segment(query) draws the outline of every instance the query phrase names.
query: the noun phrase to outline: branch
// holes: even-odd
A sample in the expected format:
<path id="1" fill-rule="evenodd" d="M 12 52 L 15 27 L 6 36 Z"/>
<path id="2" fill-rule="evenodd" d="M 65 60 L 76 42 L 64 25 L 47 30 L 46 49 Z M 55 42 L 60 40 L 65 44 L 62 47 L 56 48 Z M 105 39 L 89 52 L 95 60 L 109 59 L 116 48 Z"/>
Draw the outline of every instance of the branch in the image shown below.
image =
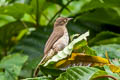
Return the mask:
<path id="1" fill-rule="evenodd" d="M 49 22 L 47 26 L 51 24 L 51 22 L 56 18 L 54 17 L 59 16 L 64 9 L 65 8 L 73 1 L 71 0 L 69 1 L 68 1 L 66 5 L 65 5 L 53 16 Z"/>
<path id="2" fill-rule="evenodd" d="M 40 26 L 39 25 L 39 16 L 40 18 L 39 11 L 39 0 L 36 0 L 36 27 Z"/>

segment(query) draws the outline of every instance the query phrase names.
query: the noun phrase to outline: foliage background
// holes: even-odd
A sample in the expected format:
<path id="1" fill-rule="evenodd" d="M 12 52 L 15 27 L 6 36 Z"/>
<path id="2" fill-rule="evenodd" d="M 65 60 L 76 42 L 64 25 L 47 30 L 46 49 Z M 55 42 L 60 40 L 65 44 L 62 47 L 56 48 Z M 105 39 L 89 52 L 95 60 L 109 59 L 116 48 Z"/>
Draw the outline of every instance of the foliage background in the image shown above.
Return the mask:
<path id="1" fill-rule="evenodd" d="M 33 72 L 36 66 L 42 58 L 43 54 L 44 45 L 52 31 L 54 20 L 59 16 L 70 17 L 74 18 L 74 20 L 68 23 L 67 28 L 68 26 L 69 35 L 71 35 L 77 33 L 81 34 L 89 30 L 90 31 L 90 35 L 88 38 L 88 45 L 96 51 L 98 56 L 106 57 L 105 56 L 105 51 L 107 51 L 110 58 L 115 65 L 119 65 L 120 66 L 120 17 L 120 0 L 0 0 L 0 79 L 5 80 L 9 79 L 10 80 L 22 79 L 30 77 L 32 77 Z M 116 61 L 114 60 L 119 59 Z"/>

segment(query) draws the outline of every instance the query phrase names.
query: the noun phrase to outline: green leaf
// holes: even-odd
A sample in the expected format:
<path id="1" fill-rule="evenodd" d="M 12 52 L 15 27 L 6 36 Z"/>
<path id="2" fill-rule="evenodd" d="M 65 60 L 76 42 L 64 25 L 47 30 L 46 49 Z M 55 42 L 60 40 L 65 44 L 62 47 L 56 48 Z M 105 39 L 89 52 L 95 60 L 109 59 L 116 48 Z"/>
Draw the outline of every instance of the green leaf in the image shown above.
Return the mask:
<path id="1" fill-rule="evenodd" d="M 29 58 L 27 62 L 24 67 L 24 69 L 21 74 L 21 76 L 27 77 L 31 77 L 32 73 L 32 70 L 36 68 L 37 65 L 40 61 L 43 56 L 43 53 L 44 45 L 48 37 L 49 32 L 50 34 L 50 29 L 47 29 L 46 33 L 45 31 L 42 30 L 44 29 L 39 28 L 35 31 L 31 32 L 31 34 L 26 36 L 21 40 L 19 42 L 15 47 L 13 51 L 13 53 L 19 52 L 23 52 L 22 53 L 29 56 Z M 24 73 L 27 72 L 27 74 Z"/>
<path id="2" fill-rule="evenodd" d="M 17 19 L 21 19 L 19 18 L 23 17 L 24 13 L 29 13 L 30 11 L 29 7 L 30 8 L 28 5 L 17 3 L 15 3 L 15 4 L 3 7 L 0 7 L 0 14 L 5 14 L 11 16 L 12 16 Z M 23 11 L 23 9 L 24 9 L 24 10 Z"/>
<path id="3" fill-rule="evenodd" d="M 76 15 L 77 18 L 75 19 L 79 19 L 83 21 L 92 21 L 98 23 L 96 22 L 111 24 L 118 26 L 120 26 L 119 19 L 120 21 L 120 6 L 118 6 L 119 0 L 113 0 L 115 1 L 111 0 L 79 0 L 81 1 L 76 1 L 76 4 L 74 0 L 71 4 L 74 3 L 72 6 L 71 7 L 72 10 L 70 11 L 73 11 L 75 10 L 75 12 L 73 15 L 72 13 L 73 17 L 76 13 Z M 73 10 L 74 6 L 75 8 L 74 10 Z M 75 7 L 76 5 L 77 7 Z M 79 5 L 80 4 L 82 5 Z"/>
<path id="4" fill-rule="evenodd" d="M 98 44 L 98 45 L 101 44 L 120 44 L 120 37 L 116 37 L 114 38 L 113 38 L 102 40 L 98 42 L 95 43 Z"/>
<path id="5" fill-rule="evenodd" d="M 63 6 L 64 4 L 63 5 L 63 0 L 46 0 L 49 2 L 55 3 L 60 5 Z"/>
<path id="6" fill-rule="evenodd" d="M 49 3 L 50 4 L 46 4 L 50 6 L 46 8 L 43 12 L 43 13 L 40 18 L 40 24 L 43 25 L 47 25 L 52 17 L 59 11 L 60 7 L 60 6 L 55 4 Z M 52 12 L 52 14 L 48 14 L 51 13 Z"/>
<path id="7" fill-rule="evenodd" d="M 8 24 L 7 24 L 0 28 L 0 35 L 1 33 L 0 40 L 0 47 L 4 50 L 5 49 L 7 51 L 11 49 L 11 47 L 15 45 L 18 41 L 19 39 L 20 41 L 20 37 L 18 40 L 18 36 L 17 38 L 18 34 L 22 31 L 21 30 L 25 29 L 25 28 L 24 24 L 20 21 L 14 21 L 16 22 L 12 22 Z M 23 22 L 29 27 L 27 28 L 32 27 L 33 24 L 31 23 Z"/>
<path id="8" fill-rule="evenodd" d="M 67 71 L 61 74 L 56 80 L 90 80 L 94 74 L 98 72 L 99 71 L 101 71 L 99 69 L 91 67 L 85 67 L 81 66 L 83 67 L 79 67 L 75 66 L 77 67 L 72 67 L 68 69 L 67 70 Z"/>
<path id="9" fill-rule="evenodd" d="M 119 43 L 120 34 L 112 32 L 106 31 L 104 31 L 100 33 L 96 35 L 97 36 L 93 38 L 89 41 L 89 45 L 94 45 L 105 44 L 118 43 Z"/>
<path id="10" fill-rule="evenodd" d="M 0 27 L 4 26 L 4 25 L 14 21 L 16 20 L 12 17 L 7 15 L 0 15 Z"/>
<path id="11" fill-rule="evenodd" d="M 0 72 L 0 79 L 3 80 L 7 80 L 5 76 L 4 72 Z"/>
<path id="12" fill-rule="evenodd" d="M 74 0 L 66 7 L 71 11 L 69 12 L 68 10 L 64 9 L 62 13 L 62 15 L 67 17 L 71 15 L 74 15 L 80 12 L 82 7 L 87 3 L 91 1 L 89 0 Z"/>
<path id="13" fill-rule="evenodd" d="M 21 19 L 22 21 L 34 23 L 35 25 L 36 22 L 33 16 L 30 15 L 32 14 L 25 13 L 23 17 Z"/>
<path id="14" fill-rule="evenodd" d="M 42 76 L 44 77 L 39 77 L 31 78 L 21 79 L 24 80 L 54 80 L 48 77 Z"/>
<path id="15" fill-rule="evenodd" d="M 120 17 L 116 11 L 112 9 L 109 9 L 99 8 L 95 10 L 96 11 L 86 13 L 86 14 L 81 15 L 83 16 L 79 16 L 79 19 L 86 21 L 91 21 L 103 23 L 110 24 L 118 26 L 120 26 L 120 23 L 118 22 L 120 19 Z M 101 12 L 102 12 L 102 13 L 101 14 Z"/>
<path id="16" fill-rule="evenodd" d="M 46 75 L 59 76 L 60 74 L 60 73 L 64 72 L 58 69 L 51 69 L 44 67 L 41 65 L 40 68 L 41 72 L 45 75 Z"/>
<path id="17" fill-rule="evenodd" d="M 87 41 L 83 40 L 79 42 L 74 45 L 73 49 L 73 53 L 84 53 L 92 56 L 96 56 L 96 52 L 92 49 L 89 47 L 88 48 Z"/>
<path id="18" fill-rule="evenodd" d="M 110 44 L 106 45 L 94 46 L 92 47 L 96 52 L 98 56 L 105 57 L 105 53 L 107 50 L 108 56 L 109 54 L 110 59 L 116 58 L 120 58 L 120 45 L 118 44 Z"/>
<path id="19" fill-rule="evenodd" d="M 47 0 L 32 0 L 31 3 L 31 8 L 33 11 L 33 13 L 37 13 L 37 12 L 41 14 L 42 11 L 44 11 L 44 8 L 45 10 L 48 5 L 45 4 L 47 4 L 46 1 Z M 47 6 L 44 6 L 45 5 Z"/>
<path id="20" fill-rule="evenodd" d="M 38 29 L 37 30 L 32 32 L 31 34 L 27 36 L 19 42 L 20 43 L 16 45 L 14 51 L 12 52 L 22 52 L 20 51 L 24 52 L 22 53 L 27 55 L 31 58 L 29 59 L 32 60 L 33 60 L 33 64 L 34 65 L 31 65 L 31 63 L 32 61 L 31 62 L 30 60 L 30 64 L 31 66 L 36 66 L 34 64 L 36 61 L 35 60 L 36 58 L 38 63 L 39 61 L 43 55 L 44 44 L 48 36 L 48 33 L 43 31 L 44 30 Z M 31 68 L 34 69 L 34 67 Z"/>
<path id="21" fill-rule="evenodd" d="M 4 0 L 0 0 L 0 8 L 2 6 L 6 6 L 8 3 L 8 1 Z"/>
<path id="22" fill-rule="evenodd" d="M 17 54 L 12 54 L 14 55 L 10 55 L 3 58 L 0 62 L 0 69 L 4 69 L 5 71 L 4 75 L 5 77 L 6 78 L 10 80 L 14 80 L 18 78 L 16 77 L 19 76 L 21 69 L 23 65 L 27 60 L 28 56 Z"/>
<path id="23" fill-rule="evenodd" d="M 91 78 L 90 80 L 95 80 L 93 79 L 99 76 L 107 75 L 107 72 L 101 70 L 97 72 L 96 72 Z M 101 78 L 103 79 L 98 79 L 101 80 L 109 80 L 107 79 Z"/>
<path id="24" fill-rule="evenodd" d="M 115 8 L 113 7 L 119 8 L 119 6 L 118 6 L 120 1 L 118 0 L 113 0 L 115 1 L 111 0 L 89 0 L 87 1 L 89 2 L 84 5 L 83 6 L 81 10 L 82 11 L 86 11 L 91 10 L 97 8 L 102 8 L 100 7 L 107 8 Z"/>

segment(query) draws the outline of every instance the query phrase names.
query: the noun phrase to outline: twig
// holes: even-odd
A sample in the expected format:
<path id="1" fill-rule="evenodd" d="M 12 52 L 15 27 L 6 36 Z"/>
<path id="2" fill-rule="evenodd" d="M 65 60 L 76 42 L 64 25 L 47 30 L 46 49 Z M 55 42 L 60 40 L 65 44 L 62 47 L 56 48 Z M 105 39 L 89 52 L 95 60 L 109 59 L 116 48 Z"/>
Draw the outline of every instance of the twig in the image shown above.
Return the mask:
<path id="1" fill-rule="evenodd" d="M 28 28 L 27 24 L 23 21 L 21 21 L 25 28 Z"/>
<path id="2" fill-rule="evenodd" d="M 36 27 L 40 26 L 39 25 L 39 17 L 40 19 L 39 10 L 39 0 L 36 0 Z"/>
<path id="3" fill-rule="evenodd" d="M 96 80 L 102 78 L 110 78 L 114 80 L 118 80 L 118 79 L 110 75 L 102 75 L 104 76 L 99 76 L 93 79 L 94 80 Z"/>
<path id="4" fill-rule="evenodd" d="M 71 13 L 71 10 L 69 8 L 65 7 L 66 10 Z"/>
<path id="5" fill-rule="evenodd" d="M 53 16 L 49 22 L 47 26 L 51 24 L 51 23 L 55 18 L 55 17 L 60 15 L 60 14 L 64 9 L 65 7 L 69 5 L 72 1 L 73 0 L 69 0 L 71 1 L 68 1 L 66 5 L 65 5 Z"/>
<path id="6" fill-rule="evenodd" d="M 49 18 L 43 13 L 42 14 L 49 22 Z"/>

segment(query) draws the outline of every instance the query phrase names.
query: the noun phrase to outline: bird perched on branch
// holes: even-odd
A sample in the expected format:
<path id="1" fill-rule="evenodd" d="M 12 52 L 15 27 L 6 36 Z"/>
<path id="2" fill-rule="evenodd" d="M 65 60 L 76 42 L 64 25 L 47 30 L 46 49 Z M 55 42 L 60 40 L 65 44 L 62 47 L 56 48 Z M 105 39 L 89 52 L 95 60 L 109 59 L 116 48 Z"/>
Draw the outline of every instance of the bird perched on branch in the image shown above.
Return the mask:
<path id="1" fill-rule="evenodd" d="M 40 65 L 45 63 L 46 62 L 51 58 L 53 57 L 51 56 L 53 56 L 57 53 L 59 52 L 57 51 L 60 51 L 66 47 L 68 45 L 69 41 L 69 37 L 68 32 L 66 26 L 69 20 L 73 19 L 72 18 L 68 18 L 60 17 L 58 18 L 57 18 L 54 24 L 54 28 L 53 31 L 48 40 L 46 43 L 44 50 L 44 56 L 42 60 L 40 62 L 35 70 L 34 75 L 35 76 L 37 76 L 40 68 Z"/>

